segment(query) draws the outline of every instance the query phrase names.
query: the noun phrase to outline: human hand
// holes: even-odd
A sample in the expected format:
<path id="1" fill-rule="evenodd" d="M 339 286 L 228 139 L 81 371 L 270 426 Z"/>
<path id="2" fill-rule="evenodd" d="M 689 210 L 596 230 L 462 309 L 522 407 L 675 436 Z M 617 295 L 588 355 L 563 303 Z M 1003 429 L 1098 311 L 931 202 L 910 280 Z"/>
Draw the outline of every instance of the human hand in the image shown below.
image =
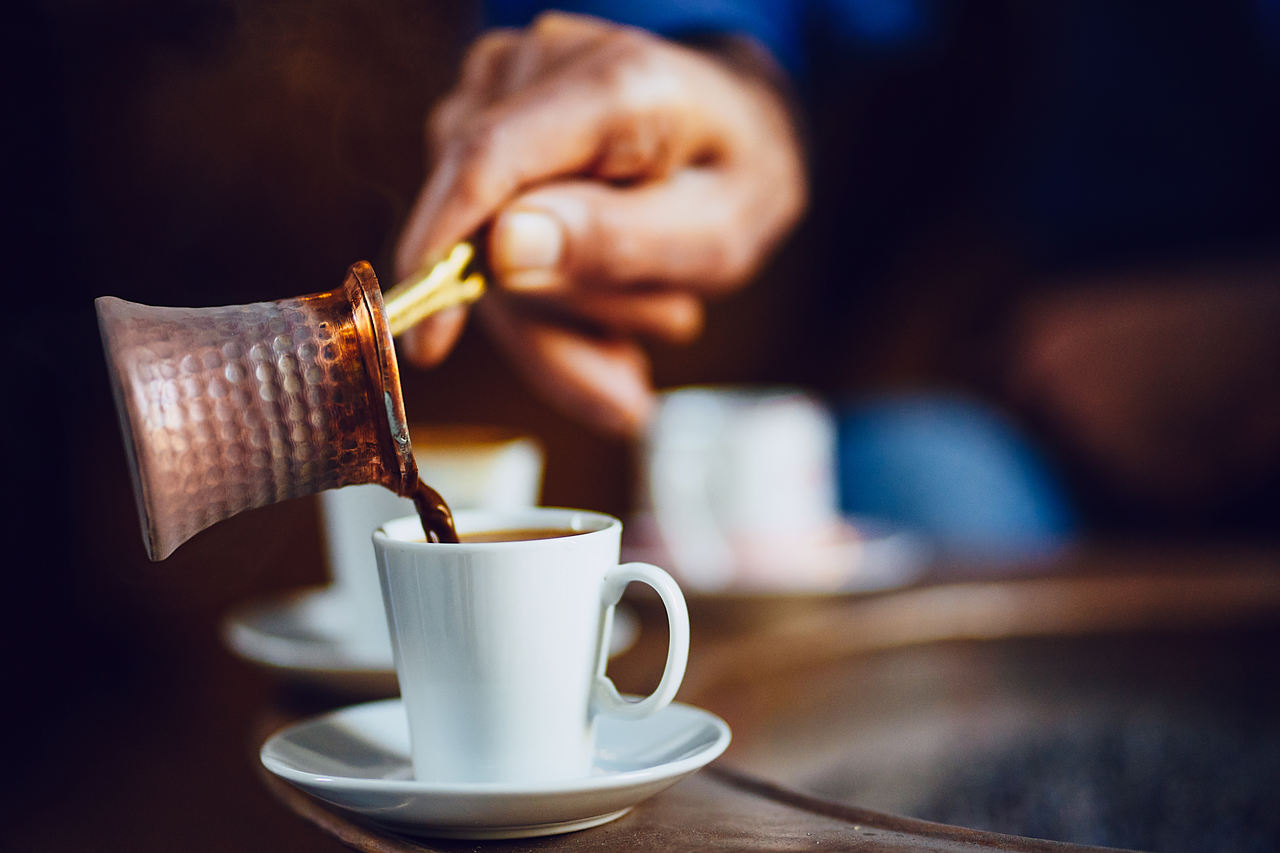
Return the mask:
<path id="1" fill-rule="evenodd" d="M 426 130 L 434 164 L 400 238 L 396 255 L 397 277 L 406 276 L 456 242 L 487 228 L 487 255 L 494 286 L 477 308 L 488 330 L 536 389 L 555 404 L 599 427 L 626 435 L 641 428 L 652 406 L 647 359 L 638 338 L 687 341 L 701 330 L 705 299 L 740 285 L 752 275 L 801 213 L 806 193 L 799 143 L 784 103 L 764 71 L 767 62 L 731 63 L 636 30 L 585 17 L 548 12 L 525 31 L 495 30 L 478 39 L 466 57 L 458 86 L 435 108 Z M 413 363 L 429 367 L 444 358 L 461 332 L 467 308 L 454 308 L 429 318 L 403 337 L 402 352 Z"/>

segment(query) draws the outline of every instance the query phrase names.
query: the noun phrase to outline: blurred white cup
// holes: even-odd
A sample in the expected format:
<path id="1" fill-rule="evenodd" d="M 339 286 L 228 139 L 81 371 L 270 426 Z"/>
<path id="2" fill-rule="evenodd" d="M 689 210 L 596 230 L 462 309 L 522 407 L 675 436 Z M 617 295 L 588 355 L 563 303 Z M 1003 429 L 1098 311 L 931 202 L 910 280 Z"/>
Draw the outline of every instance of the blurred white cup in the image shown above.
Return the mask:
<path id="1" fill-rule="evenodd" d="M 415 425 L 409 428 L 420 479 L 440 493 L 452 510 L 475 509 L 512 509 L 537 505 L 540 493 L 545 459 L 541 445 L 534 438 L 513 429 L 478 425 Z M 354 485 L 319 494 L 320 522 L 326 558 L 344 622 L 333 627 L 353 648 L 390 661 L 391 648 L 371 537 L 374 530 L 387 520 L 416 513 L 413 502 L 377 485 Z"/>
<path id="2" fill-rule="evenodd" d="M 664 392 L 641 449 L 640 510 L 648 513 L 675 572 L 691 587 L 712 590 L 738 585 L 773 586 L 812 582 L 817 574 L 846 571 L 838 545 L 848 533 L 839 513 L 836 480 L 836 429 L 833 416 L 822 402 L 800 389 L 786 387 L 692 386 Z"/>

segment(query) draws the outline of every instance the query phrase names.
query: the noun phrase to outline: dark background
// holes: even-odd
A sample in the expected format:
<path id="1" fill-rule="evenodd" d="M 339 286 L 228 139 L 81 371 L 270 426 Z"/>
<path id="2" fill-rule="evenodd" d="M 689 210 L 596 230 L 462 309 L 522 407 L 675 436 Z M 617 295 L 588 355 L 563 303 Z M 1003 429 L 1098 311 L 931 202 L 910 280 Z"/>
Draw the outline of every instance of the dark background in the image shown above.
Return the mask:
<path id="1" fill-rule="evenodd" d="M 24 849 L 268 849 L 289 839 L 293 821 L 242 770 L 243 790 L 202 786 L 200 767 L 252 767 L 255 721 L 217 691 L 236 690 L 267 700 L 272 686 L 222 650 L 217 624 L 234 603 L 324 580 L 313 501 L 302 500 L 250 512 L 202 533 L 163 563 L 150 564 L 143 551 L 91 303 L 99 294 L 159 305 L 233 304 L 329 290 L 357 258 L 389 271 L 392 241 L 424 174 L 421 129 L 427 109 L 448 86 L 477 15 L 464 6 L 398 0 L 254 3 L 225 0 L 42 2 L 7 13 L 5 149 L 8 276 L 4 352 L 8 614 L 2 622 L 13 690 L 5 749 L 15 767 L 6 796 Z M 706 335 L 691 347 L 654 350 L 656 384 L 708 381 L 798 382 L 840 399 L 913 386 L 967 391 L 997 404 L 1052 449 L 1084 511 L 1090 536 L 1275 539 L 1275 454 L 1249 466 L 1241 487 L 1203 491 L 1204 501 L 1154 502 L 1097 474 L 1086 454 L 1008 391 L 1010 299 L 1029 281 L 1060 282 L 1129 255 L 1086 241 L 1047 243 L 1034 235 L 1063 235 L 1069 215 L 1038 223 L 1013 190 L 1036 195 L 1035 170 L 1006 156 L 1062 131 L 1031 108 L 1077 55 L 1040 51 L 1036 38 L 1073 30 L 1067 3 L 1030 16 L 1013 4 L 956 5 L 948 39 L 869 64 L 852 77 L 815 68 L 814 101 L 845 105 L 809 113 L 816 186 L 814 215 L 753 286 L 713 307 Z M 545 502 L 626 513 L 631 504 L 631 450 L 542 406 L 474 328 L 442 368 L 403 376 L 410 421 L 510 423 L 535 433 L 548 450 Z M 1274 115 L 1265 96 L 1228 109 L 1259 154 L 1215 183 L 1249 188 L 1234 220 L 1204 213 L 1201 241 L 1169 228 L 1137 260 L 1267 259 L 1275 249 L 1274 172 Z M 1186 55 L 1184 69 L 1214 68 L 1221 91 L 1236 92 L 1254 69 L 1220 64 L 1232 31 L 1206 34 L 1209 55 Z M 209 727 L 201 754 L 169 753 L 192 725 Z M 216 821 L 217 842 L 186 833 Z"/>
<path id="2" fill-rule="evenodd" d="M 21 849 L 290 849 L 303 825 L 266 794 L 255 775 L 263 722 L 244 708 L 266 707 L 279 698 L 272 680 L 230 655 L 218 629 L 231 606 L 326 580 L 313 500 L 302 499 L 244 514 L 203 532 L 163 563 L 150 563 L 143 549 L 92 303 L 101 294 L 156 305 L 216 305 L 283 298 L 337 287 L 350 263 L 364 258 L 388 272 L 394 237 L 425 173 L 421 132 L 429 104 L 449 86 L 475 15 L 464 5 L 411 2 L 143 2 L 35 3 L 9 13 L 5 147 L 9 278 L 4 358 L 7 368 L 4 443 L 10 463 L 5 512 L 10 583 L 2 646 L 11 652 L 12 703 L 6 708 L 4 748 L 12 767 L 3 795 L 13 822 L 3 833 Z M 404 370 L 404 392 L 412 421 L 513 424 L 536 435 L 547 449 L 546 502 L 624 512 L 630 502 L 630 449 L 543 407 L 474 329 L 444 366 L 431 372 Z M 660 354 L 659 372 L 676 380 L 750 378 L 719 342 L 740 332 L 718 323 L 695 349 Z M 766 311 L 764 293 L 737 299 L 749 315 Z M 190 731 L 207 731 L 192 749 Z"/>

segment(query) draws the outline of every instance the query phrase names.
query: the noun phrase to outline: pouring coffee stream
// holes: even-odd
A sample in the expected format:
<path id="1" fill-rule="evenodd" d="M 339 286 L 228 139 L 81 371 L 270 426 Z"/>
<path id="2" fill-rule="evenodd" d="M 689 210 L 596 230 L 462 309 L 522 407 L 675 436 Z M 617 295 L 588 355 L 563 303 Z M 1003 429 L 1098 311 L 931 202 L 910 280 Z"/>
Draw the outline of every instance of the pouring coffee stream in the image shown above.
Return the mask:
<path id="1" fill-rule="evenodd" d="M 456 541 L 451 515 L 442 497 L 418 478 L 405 415 L 393 338 L 432 313 L 477 299 L 485 290 L 481 273 L 464 274 L 474 250 L 460 243 L 442 260 L 383 293 L 369 263 L 353 263 L 338 289 L 272 302 L 204 308 L 156 307 L 104 296 L 95 300 L 106 358 L 129 461 L 145 546 L 152 560 L 164 559 L 196 532 L 248 509 L 351 484 L 376 483 L 414 500 L 429 539 Z"/>
<path id="2" fill-rule="evenodd" d="M 463 278 L 462 273 L 474 253 L 469 243 L 461 243 L 452 250 L 445 260 L 424 269 L 423 273 L 401 282 L 385 295 L 384 305 L 389 329 L 393 337 L 403 333 L 431 314 L 449 307 L 477 300 L 484 293 L 484 281 L 481 273 L 475 272 Z M 428 541 L 457 543 L 458 539 L 451 511 L 443 497 L 434 489 L 416 477 L 416 463 L 414 483 L 407 494 L 413 502 Z"/>

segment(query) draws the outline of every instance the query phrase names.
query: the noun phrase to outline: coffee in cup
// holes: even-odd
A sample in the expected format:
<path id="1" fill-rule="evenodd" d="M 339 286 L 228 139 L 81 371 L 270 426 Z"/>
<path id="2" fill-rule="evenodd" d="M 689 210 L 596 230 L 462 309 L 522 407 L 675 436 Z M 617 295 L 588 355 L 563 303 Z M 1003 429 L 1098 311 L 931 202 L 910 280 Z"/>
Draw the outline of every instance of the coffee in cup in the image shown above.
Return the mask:
<path id="1" fill-rule="evenodd" d="M 510 428 L 487 425 L 416 425 L 410 428 L 420 481 L 434 488 L 453 509 L 522 507 L 536 505 L 541 486 L 544 458 L 542 448 L 533 437 Z M 376 566 L 369 544 L 370 533 L 382 522 L 415 512 L 415 503 L 376 485 L 355 485 L 319 494 L 320 528 L 336 599 L 341 602 L 342 624 L 333 627 L 349 645 L 390 661 L 391 653 Z"/>
<path id="2" fill-rule="evenodd" d="M 521 528 L 512 529 L 470 532 L 459 536 L 460 542 L 473 543 L 514 542 L 542 539 L 550 539 L 578 535 L 585 531 L 568 528 Z"/>

